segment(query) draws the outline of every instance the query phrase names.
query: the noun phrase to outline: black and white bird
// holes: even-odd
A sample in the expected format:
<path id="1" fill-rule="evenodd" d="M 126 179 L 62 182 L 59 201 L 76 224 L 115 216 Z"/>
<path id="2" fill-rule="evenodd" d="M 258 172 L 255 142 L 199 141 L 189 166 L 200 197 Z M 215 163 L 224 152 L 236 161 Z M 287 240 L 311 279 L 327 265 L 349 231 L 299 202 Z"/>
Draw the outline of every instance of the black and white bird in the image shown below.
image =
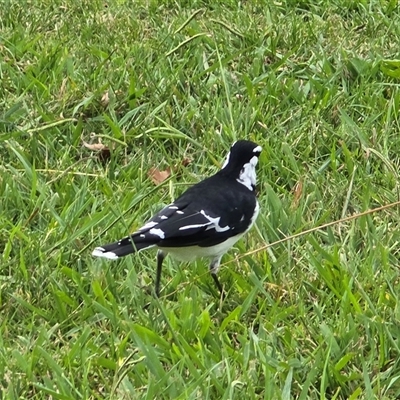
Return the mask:
<path id="1" fill-rule="evenodd" d="M 218 279 L 217 274 L 222 256 L 253 226 L 259 212 L 259 205 L 255 194 L 256 176 L 255 170 L 262 148 L 255 143 L 245 140 L 239 140 L 233 144 L 220 171 L 214 175 L 192 186 L 172 203 L 161 210 L 138 230 L 132 234 L 121 239 L 116 242 L 95 248 L 92 255 L 109 259 L 116 259 L 141 250 L 153 247 L 158 247 L 157 260 L 157 268 L 155 284 L 155 293 L 159 297 L 162 265 L 164 259 L 167 254 L 180 261 L 191 261 L 200 257 L 206 257 L 211 260 L 209 268 L 214 281 L 223 296 L 223 289 Z"/>

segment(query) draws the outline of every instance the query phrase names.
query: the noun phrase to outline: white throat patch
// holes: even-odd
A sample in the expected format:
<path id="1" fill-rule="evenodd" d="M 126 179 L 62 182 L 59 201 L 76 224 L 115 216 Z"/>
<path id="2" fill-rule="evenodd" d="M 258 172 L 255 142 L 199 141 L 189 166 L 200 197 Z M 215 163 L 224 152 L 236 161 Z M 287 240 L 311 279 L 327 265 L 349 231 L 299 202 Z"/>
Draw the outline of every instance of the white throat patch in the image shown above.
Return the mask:
<path id="1" fill-rule="evenodd" d="M 237 181 L 245 186 L 250 190 L 253 191 L 254 188 L 256 184 L 256 173 L 255 168 L 258 162 L 258 158 L 257 156 L 253 156 L 248 163 L 244 164 L 244 165 L 237 179 Z"/>

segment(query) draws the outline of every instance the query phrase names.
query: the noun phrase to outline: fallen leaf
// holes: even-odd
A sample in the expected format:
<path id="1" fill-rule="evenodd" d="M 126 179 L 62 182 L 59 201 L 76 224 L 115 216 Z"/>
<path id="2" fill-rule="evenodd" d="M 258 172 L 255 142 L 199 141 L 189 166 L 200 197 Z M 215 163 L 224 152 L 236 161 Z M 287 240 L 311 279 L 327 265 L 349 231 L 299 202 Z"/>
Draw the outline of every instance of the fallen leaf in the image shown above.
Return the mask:
<path id="1" fill-rule="evenodd" d="M 101 99 L 101 105 L 102 103 L 103 107 L 107 107 L 109 103 L 110 99 L 109 98 L 109 93 L 107 90 L 103 95 Z"/>
<path id="2" fill-rule="evenodd" d="M 183 158 L 182 162 L 181 160 L 181 165 L 184 167 L 188 166 L 192 161 L 191 159 L 187 158 Z"/>
<path id="3" fill-rule="evenodd" d="M 302 196 L 303 190 L 303 183 L 302 181 L 298 181 L 295 186 L 293 190 L 294 194 L 294 197 L 292 203 L 292 209 L 297 209 L 299 202 Z"/>
<path id="4" fill-rule="evenodd" d="M 68 83 L 68 78 L 64 78 L 62 81 L 58 96 L 60 99 L 63 98 L 66 91 L 67 81 Z"/>
<path id="5" fill-rule="evenodd" d="M 171 176 L 171 171 L 170 167 L 167 167 L 166 170 L 162 171 L 154 167 L 149 169 L 148 174 L 148 175 L 154 184 L 158 185 L 162 183 L 167 179 Z"/>
<path id="6" fill-rule="evenodd" d="M 85 141 L 82 138 L 82 142 L 85 147 L 92 151 L 96 151 L 98 159 L 104 164 L 105 163 L 109 160 L 111 156 L 111 152 L 109 148 L 101 142 L 101 138 L 98 138 L 98 142 L 96 143 L 89 143 Z M 90 135 L 93 139 L 97 137 L 96 136 L 95 133 L 91 133 L 91 135 Z"/>
<path id="7" fill-rule="evenodd" d="M 98 143 L 88 143 L 84 141 L 82 141 L 84 146 L 90 150 L 95 151 L 102 151 L 108 148 L 106 146 L 100 142 Z"/>

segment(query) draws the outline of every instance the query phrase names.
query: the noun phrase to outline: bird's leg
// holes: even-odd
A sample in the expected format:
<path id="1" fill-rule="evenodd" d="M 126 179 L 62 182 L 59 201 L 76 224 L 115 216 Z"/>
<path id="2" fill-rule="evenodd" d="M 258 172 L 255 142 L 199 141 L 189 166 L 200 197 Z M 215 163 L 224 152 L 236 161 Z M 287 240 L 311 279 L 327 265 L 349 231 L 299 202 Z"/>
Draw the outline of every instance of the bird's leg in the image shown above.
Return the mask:
<path id="1" fill-rule="evenodd" d="M 225 297 L 223 287 L 220 282 L 217 276 L 217 275 L 219 268 L 221 259 L 221 255 L 220 257 L 215 258 L 211 261 L 210 266 L 210 272 L 213 279 L 217 287 L 220 292 L 222 298 L 224 298 Z"/>
<path id="2" fill-rule="evenodd" d="M 162 268 L 162 264 L 165 257 L 165 254 L 160 250 L 158 250 L 157 255 L 157 267 L 155 283 L 155 291 L 156 297 L 159 297 L 160 289 L 160 284 Z"/>

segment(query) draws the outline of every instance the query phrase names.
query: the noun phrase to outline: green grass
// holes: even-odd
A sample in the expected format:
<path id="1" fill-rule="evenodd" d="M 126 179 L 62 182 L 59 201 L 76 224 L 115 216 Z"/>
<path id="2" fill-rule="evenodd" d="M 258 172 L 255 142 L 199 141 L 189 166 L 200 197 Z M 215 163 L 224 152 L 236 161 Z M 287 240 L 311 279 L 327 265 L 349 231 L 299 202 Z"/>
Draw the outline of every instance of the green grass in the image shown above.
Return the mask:
<path id="1" fill-rule="evenodd" d="M 0 398 L 8 399 L 393 399 L 400 397 L 399 209 L 395 207 L 357 218 L 275 245 L 251 255 L 245 254 L 287 236 L 399 200 L 400 16 L 396 1 L 283 1 L 279 2 L 125 1 L 105 2 L 15 1 L 2 1 L 0 18 Z M 162 296 L 158 301 L 150 295 L 155 274 L 155 255 L 152 250 L 114 263 L 90 257 L 93 247 L 127 234 L 195 182 L 215 172 L 232 142 L 239 137 L 257 141 L 264 149 L 258 171 L 261 211 L 256 227 L 224 257 L 220 278 L 229 293 L 221 303 L 203 260 L 189 265 L 166 260 L 162 280 Z M 151 168 L 174 168 L 171 179 L 156 187 L 146 175 Z M 82 144 L 100 139 L 113 150 L 105 162 Z M 193 161 L 185 167 L 181 164 L 185 157 Z"/>

